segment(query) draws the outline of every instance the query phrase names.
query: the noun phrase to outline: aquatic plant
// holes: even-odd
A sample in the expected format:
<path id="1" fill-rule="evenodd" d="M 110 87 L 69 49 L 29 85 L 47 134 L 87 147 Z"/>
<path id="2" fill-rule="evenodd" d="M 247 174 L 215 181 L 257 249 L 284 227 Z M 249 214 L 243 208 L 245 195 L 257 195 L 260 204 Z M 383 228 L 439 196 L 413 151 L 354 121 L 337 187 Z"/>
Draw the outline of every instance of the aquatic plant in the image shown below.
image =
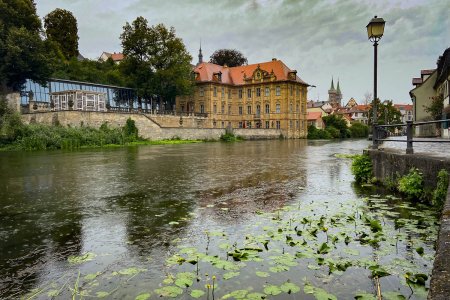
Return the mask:
<path id="1" fill-rule="evenodd" d="M 416 168 L 411 168 L 409 173 L 400 178 L 398 182 L 398 190 L 409 198 L 412 199 L 419 200 L 423 195 L 424 191 L 423 180 L 423 176 L 421 172 Z"/>
<path id="2" fill-rule="evenodd" d="M 443 170 L 440 170 L 437 176 L 437 181 L 436 188 L 433 193 L 432 198 L 432 204 L 438 207 L 442 207 L 446 199 L 447 195 L 447 191 L 449 183 L 449 174 L 445 169 L 441 169 Z"/>
<path id="3" fill-rule="evenodd" d="M 369 182 L 373 175 L 372 170 L 372 162 L 370 158 L 367 154 L 361 154 L 363 155 L 358 155 L 354 156 L 351 168 L 352 173 L 354 176 L 357 183 L 365 183 Z"/>

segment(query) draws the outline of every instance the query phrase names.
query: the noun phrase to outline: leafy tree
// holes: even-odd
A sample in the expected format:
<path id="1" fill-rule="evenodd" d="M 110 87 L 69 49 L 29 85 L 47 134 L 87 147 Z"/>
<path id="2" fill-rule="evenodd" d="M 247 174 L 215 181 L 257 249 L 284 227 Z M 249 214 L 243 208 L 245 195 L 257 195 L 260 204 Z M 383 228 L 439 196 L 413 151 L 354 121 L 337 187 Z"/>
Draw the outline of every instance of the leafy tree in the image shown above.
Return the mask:
<path id="1" fill-rule="evenodd" d="M 393 105 L 393 101 L 391 100 L 387 100 L 382 103 L 381 104 L 379 99 L 378 98 L 376 102 L 377 108 L 377 124 L 381 125 L 388 124 L 400 124 L 401 122 L 401 114 L 399 110 Z M 373 124 L 372 123 L 373 110 L 372 107 L 369 110 L 369 125 Z M 391 128 L 392 131 L 395 128 Z"/>
<path id="2" fill-rule="evenodd" d="M 444 100 L 442 95 L 437 95 L 439 96 L 431 97 L 431 101 L 429 105 L 428 106 L 424 106 L 425 111 L 430 114 L 433 119 L 434 120 L 438 120 L 442 119 L 442 115 L 444 111 Z"/>
<path id="3" fill-rule="evenodd" d="M 159 95 L 162 102 L 173 103 L 176 95 L 191 93 L 192 86 L 192 82 L 190 78 L 191 70 L 190 62 L 192 58 L 187 51 L 181 39 L 176 37 L 174 28 L 167 28 L 162 24 L 150 27 L 147 20 L 143 17 L 139 17 L 130 24 L 127 22 L 123 28 L 124 30 L 120 37 L 122 42 L 123 50 L 125 58 L 121 65 L 122 70 L 131 86 L 137 90 L 139 106 L 143 105 L 141 98 L 148 99 L 154 94 Z"/>
<path id="4" fill-rule="evenodd" d="M 333 127 L 338 130 L 340 134 L 340 138 L 344 138 L 349 137 L 349 133 L 346 122 L 341 115 L 340 115 L 332 114 L 334 115 L 329 115 L 322 118 L 326 126 L 326 128 L 331 127 Z"/>
<path id="5" fill-rule="evenodd" d="M 44 25 L 46 32 L 47 38 L 52 41 L 55 41 L 59 46 L 64 56 L 67 58 L 77 57 L 79 53 L 78 48 L 78 39 L 79 41 L 78 32 L 77 21 L 71 12 L 63 9 L 57 8 L 45 16 L 44 21 Z"/>
<path id="6" fill-rule="evenodd" d="M 232 67 L 246 65 L 248 62 L 246 57 L 239 51 L 235 49 L 219 49 L 214 52 L 210 57 L 210 62 L 219 65 L 224 66 L 225 64 L 229 67 Z"/>
<path id="7" fill-rule="evenodd" d="M 369 132 L 369 127 L 366 125 L 359 122 L 354 122 L 349 129 L 351 133 L 351 137 L 354 138 L 358 138 L 367 137 Z"/>
<path id="8" fill-rule="evenodd" d="M 41 39 L 41 23 L 36 13 L 36 9 L 34 1 L 30 0 L 0 0 L 0 92 L 5 93 L 12 91 L 19 91 L 27 79 L 31 79 L 41 84 L 45 84 L 51 73 L 51 65 L 50 60 L 47 55 L 50 49 L 49 44 L 45 42 Z"/>

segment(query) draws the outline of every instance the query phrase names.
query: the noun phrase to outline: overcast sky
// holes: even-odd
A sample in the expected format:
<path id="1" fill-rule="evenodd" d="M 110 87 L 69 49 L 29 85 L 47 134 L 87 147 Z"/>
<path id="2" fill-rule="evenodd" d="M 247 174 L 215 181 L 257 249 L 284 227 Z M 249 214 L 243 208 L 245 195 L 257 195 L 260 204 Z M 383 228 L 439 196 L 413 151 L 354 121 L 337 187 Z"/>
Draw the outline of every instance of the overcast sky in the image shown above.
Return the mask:
<path id="1" fill-rule="evenodd" d="M 298 70 L 299 77 L 318 88 L 310 88 L 308 99 L 327 100 L 332 77 L 339 79 L 344 102 L 353 97 L 360 103 L 364 101 L 364 94 L 373 91 L 373 45 L 367 40 L 366 26 L 374 14 L 384 18 L 386 22 L 385 33 L 378 48 L 379 72 L 378 96 L 382 99 L 392 99 L 397 103 L 411 103 L 408 92 L 412 88 L 411 79 L 420 75 L 420 69 L 436 68 L 436 59 L 450 46 L 450 0 L 397 0 L 393 1 L 319 0 L 124 0 L 59 0 L 36 0 L 38 13 L 42 18 L 57 7 L 71 11 L 77 19 L 79 32 L 79 50 L 86 58 L 97 59 L 103 51 L 120 53 L 121 49 L 119 37 L 126 22 L 132 22 L 137 16 L 143 16 L 152 24 L 162 23 L 175 27 L 177 36 L 182 37 L 196 64 L 200 39 L 205 61 L 217 48 L 237 48 L 247 57 L 250 64 L 267 61 L 274 57 L 283 61 L 289 68 Z"/>

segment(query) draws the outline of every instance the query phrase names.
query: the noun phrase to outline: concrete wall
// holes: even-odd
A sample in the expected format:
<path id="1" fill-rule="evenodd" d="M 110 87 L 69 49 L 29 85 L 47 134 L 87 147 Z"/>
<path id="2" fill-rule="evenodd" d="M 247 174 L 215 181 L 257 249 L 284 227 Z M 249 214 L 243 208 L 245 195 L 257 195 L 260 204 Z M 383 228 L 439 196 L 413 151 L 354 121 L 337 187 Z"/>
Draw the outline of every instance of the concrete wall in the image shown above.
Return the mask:
<path id="1" fill-rule="evenodd" d="M 395 177 L 407 174 L 412 167 L 416 167 L 423 173 L 425 186 L 432 188 L 436 188 L 436 180 L 438 172 L 443 168 L 450 172 L 450 160 L 431 157 L 423 155 L 390 153 L 376 150 L 368 150 L 368 153 L 372 160 L 374 175 L 381 180 L 387 177 Z M 447 194 L 447 198 L 441 216 L 441 223 L 436 246 L 436 252 L 428 297 L 429 300 L 445 300 L 450 299 L 450 185 Z"/>
<path id="2" fill-rule="evenodd" d="M 225 134 L 226 128 L 199 128 L 195 127 L 187 128 L 183 120 L 183 127 L 179 127 L 179 116 L 178 118 L 178 127 L 162 127 L 156 122 L 161 120 L 167 125 L 174 121 L 176 117 L 172 116 L 160 116 L 155 122 L 154 118 L 148 115 L 139 114 L 76 111 L 59 111 L 55 112 L 39 112 L 21 115 L 25 124 L 35 123 L 51 125 L 59 124 L 65 126 L 89 126 L 99 128 L 103 123 L 107 123 L 110 127 L 119 127 L 124 126 L 129 117 L 134 120 L 139 131 L 139 135 L 146 139 L 155 140 L 171 139 L 176 138 L 191 140 L 218 140 L 221 135 Z M 279 138 L 281 131 L 274 129 L 234 129 L 234 134 L 241 136 L 246 139 L 272 139 Z M 195 125 L 198 118 L 191 117 L 190 119 Z M 165 117 L 169 120 L 164 120 Z"/>

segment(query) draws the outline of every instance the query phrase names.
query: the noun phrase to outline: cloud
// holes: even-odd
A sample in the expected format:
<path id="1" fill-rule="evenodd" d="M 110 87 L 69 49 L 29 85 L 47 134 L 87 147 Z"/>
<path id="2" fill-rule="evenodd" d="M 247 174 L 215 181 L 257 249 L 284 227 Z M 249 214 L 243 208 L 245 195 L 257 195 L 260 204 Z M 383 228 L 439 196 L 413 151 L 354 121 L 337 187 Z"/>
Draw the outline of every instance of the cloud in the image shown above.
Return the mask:
<path id="1" fill-rule="evenodd" d="M 352 97 L 361 101 L 365 92 L 373 90 L 373 47 L 367 39 L 365 26 L 376 13 L 387 21 L 385 35 L 379 45 L 379 94 L 382 99 L 388 98 L 400 102 L 409 102 L 408 92 L 411 88 L 411 78 L 418 75 L 421 68 L 434 68 L 437 57 L 450 45 L 450 22 L 448 16 L 450 4 L 447 0 L 378 1 L 336 0 L 229 0 L 225 1 L 185 0 L 79 1 L 59 1 L 41 0 L 36 2 L 39 14 L 43 16 L 58 6 L 72 11 L 78 20 L 81 52 L 91 58 L 98 57 L 102 51 L 120 51 L 120 34 L 126 21 L 130 22 L 140 15 L 148 19 L 150 24 L 163 23 L 168 26 L 174 26 L 196 61 L 200 38 L 205 60 L 216 50 L 222 48 L 234 48 L 240 50 L 253 63 L 270 60 L 273 56 L 282 59 L 290 68 L 297 69 L 303 79 L 316 85 L 317 89 L 310 90 L 310 98 L 326 100 L 331 77 L 339 78 L 345 101 Z"/>

